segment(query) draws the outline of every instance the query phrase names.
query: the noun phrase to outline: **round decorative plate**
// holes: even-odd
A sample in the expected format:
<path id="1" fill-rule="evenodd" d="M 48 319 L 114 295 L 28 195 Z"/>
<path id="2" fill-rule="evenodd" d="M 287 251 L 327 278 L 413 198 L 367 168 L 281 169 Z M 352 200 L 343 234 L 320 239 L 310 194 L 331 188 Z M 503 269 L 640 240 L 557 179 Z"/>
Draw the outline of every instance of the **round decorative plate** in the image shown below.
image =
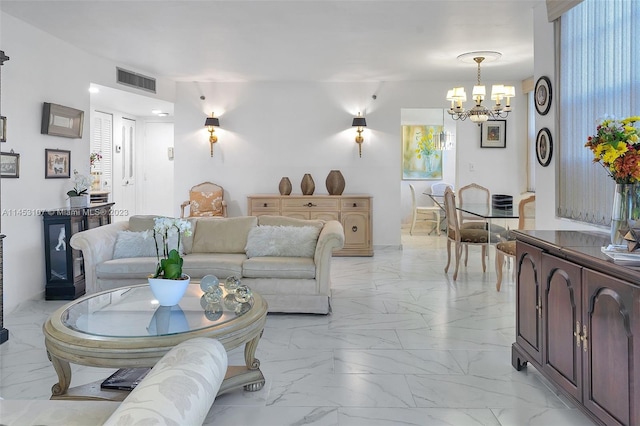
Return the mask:
<path id="1" fill-rule="evenodd" d="M 545 127 L 540 130 L 537 135 L 536 140 L 536 149 L 537 159 L 540 165 L 544 167 L 549 165 L 552 157 L 553 149 L 553 143 L 550 131 L 549 129 Z"/>
<path id="2" fill-rule="evenodd" d="M 550 79 L 545 76 L 541 76 L 536 83 L 534 91 L 535 98 L 534 101 L 537 112 L 541 115 L 546 115 L 549 111 L 551 106 L 552 98 L 552 91 Z"/>

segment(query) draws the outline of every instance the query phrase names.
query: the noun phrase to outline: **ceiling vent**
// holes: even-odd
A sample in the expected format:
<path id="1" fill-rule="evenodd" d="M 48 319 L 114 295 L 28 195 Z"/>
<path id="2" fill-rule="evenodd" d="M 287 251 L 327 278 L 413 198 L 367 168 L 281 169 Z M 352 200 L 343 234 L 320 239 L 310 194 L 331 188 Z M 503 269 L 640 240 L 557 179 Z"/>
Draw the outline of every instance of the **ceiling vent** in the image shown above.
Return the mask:
<path id="1" fill-rule="evenodd" d="M 156 93 L 156 80 L 152 78 L 130 71 L 122 69 L 117 66 L 117 82 L 121 84 L 137 88 L 154 93 Z"/>

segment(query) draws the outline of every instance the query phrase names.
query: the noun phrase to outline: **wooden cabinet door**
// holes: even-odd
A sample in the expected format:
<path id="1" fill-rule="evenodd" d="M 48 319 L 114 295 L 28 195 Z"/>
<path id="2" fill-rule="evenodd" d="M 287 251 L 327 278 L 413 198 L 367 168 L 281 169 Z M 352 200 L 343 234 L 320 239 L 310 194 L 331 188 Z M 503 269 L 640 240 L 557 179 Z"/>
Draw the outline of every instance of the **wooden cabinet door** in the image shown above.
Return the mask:
<path id="1" fill-rule="evenodd" d="M 321 212 L 313 211 L 311 212 L 310 213 L 310 219 L 319 220 L 329 221 L 330 220 L 339 220 L 339 214 L 337 211 L 329 212 Z"/>
<path id="2" fill-rule="evenodd" d="M 542 333 L 540 310 L 541 300 L 541 250 L 525 243 L 518 241 L 516 247 L 517 288 L 516 293 L 517 314 L 516 319 L 516 344 L 521 348 L 538 363 L 542 363 L 541 349 Z"/>
<path id="3" fill-rule="evenodd" d="M 342 212 L 342 224 L 344 229 L 345 239 L 344 249 L 368 249 L 370 239 L 368 221 L 369 223 L 369 217 L 368 213 L 360 212 Z"/>
<path id="4" fill-rule="evenodd" d="M 581 267 L 556 257 L 543 253 L 542 258 L 543 293 L 542 307 L 543 345 L 543 369 L 557 385 L 561 387 L 578 400 L 581 399 L 582 373 L 582 329 L 583 331 L 581 301 Z"/>
<path id="5" fill-rule="evenodd" d="M 584 361 L 584 378 L 583 405 L 608 425 L 640 425 L 640 290 L 626 282 L 586 269 L 583 274 L 583 320 L 586 326 L 586 342 L 583 349 Z"/>

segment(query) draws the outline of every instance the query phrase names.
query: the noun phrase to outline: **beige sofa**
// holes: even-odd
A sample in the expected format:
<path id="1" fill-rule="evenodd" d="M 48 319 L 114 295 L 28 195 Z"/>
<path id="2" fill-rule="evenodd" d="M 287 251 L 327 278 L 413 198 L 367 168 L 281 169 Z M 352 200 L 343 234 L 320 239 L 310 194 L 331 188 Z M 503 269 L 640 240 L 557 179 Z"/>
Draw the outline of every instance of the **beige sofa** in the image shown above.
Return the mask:
<path id="1" fill-rule="evenodd" d="M 183 272 L 198 280 L 209 273 L 215 275 L 222 281 L 229 276 L 237 276 L 246 285 L 263 296 L 268 303 L 270 312 L 293 312 L 326 314 L 330 312 L 331 285 L 330 274 L 332 251 L 344 247 L 344 230 L 338 221 L 303 220 L 278 216 L 245 216 L 229 218 L 190 218 L 192 225 L 192 236 L 183 238 L 184 261 Z M 114 223 L 74 234 L 69 242 L 72 248 L 82 250 L 85 268 L 86 293 L 90 294 L 109 289 L 145 282 L 148 275 L 154 271 L 157 263 L 156 256 L 144 251 L 149 247 L 139 249 L 140 233 L 153 227 L 153 216 L 133 216 L 127 221 Z"/>
<path id="2" fill-rule="evenodd" d="M 210 424 L 204 422 L 224 379 L 228 364 L 227 354 L 223 345 L 217 340 L 208 338 L 195 338 L 180 343 L 164 355 L 140 383 L 122 402 L 87 400 L 74 401 L 70 400 L 0 400 L 0 424 L 16 426 L 46 425 L 51 426 L 96 425 L 191 425 Z"/>

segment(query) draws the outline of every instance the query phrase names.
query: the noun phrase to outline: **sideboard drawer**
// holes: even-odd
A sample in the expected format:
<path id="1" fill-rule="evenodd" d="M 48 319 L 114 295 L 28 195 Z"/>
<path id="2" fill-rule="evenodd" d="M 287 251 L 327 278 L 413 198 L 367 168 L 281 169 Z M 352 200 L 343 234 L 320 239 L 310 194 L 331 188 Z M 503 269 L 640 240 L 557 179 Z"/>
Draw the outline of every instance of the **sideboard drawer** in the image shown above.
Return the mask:
<path id="1" fill-rule="evenodd" d="M 251 206 L 251 211 L 257 213 L 269 212 L 273 212 L 277 215 L 280 209 L 280 199 L 276 198 L 258 198 L 250 200 Z"/>
<path id="2" fill-rule="evenodd" d="M 341 211 L 345 212 L 346 211 L 369 211 L 370 207 L 370 200 L 367 198 L 343 198 L 341 201 Z"/>
<path id="3" fill-rule="evenodd" d="M 282 208 L 283 212 L 290 211 L 310 211 L 314 210 L 331 211 L 339 211 L 339 200 L 335 199 L 315 197 L 309 197 L 307 198 L 300 198 L 282 199 Z"/>

